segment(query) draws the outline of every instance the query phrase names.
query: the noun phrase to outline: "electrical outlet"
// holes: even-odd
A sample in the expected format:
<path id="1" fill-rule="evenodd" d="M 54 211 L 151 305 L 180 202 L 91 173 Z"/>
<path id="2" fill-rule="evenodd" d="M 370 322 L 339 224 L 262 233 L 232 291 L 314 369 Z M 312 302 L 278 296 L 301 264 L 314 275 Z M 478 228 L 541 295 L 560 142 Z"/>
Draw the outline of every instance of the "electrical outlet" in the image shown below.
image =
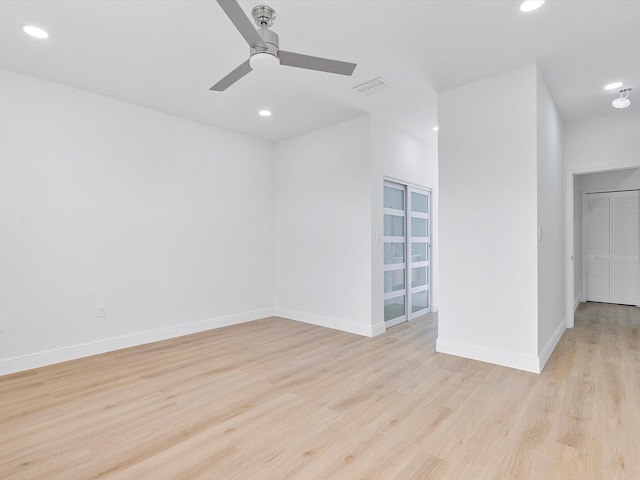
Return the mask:
<path id="1" fill-rule="evenodd" d="M 97 317 L 106 317 L 106 305 L 102 304 L 101 305 L 97 305 Z"/>

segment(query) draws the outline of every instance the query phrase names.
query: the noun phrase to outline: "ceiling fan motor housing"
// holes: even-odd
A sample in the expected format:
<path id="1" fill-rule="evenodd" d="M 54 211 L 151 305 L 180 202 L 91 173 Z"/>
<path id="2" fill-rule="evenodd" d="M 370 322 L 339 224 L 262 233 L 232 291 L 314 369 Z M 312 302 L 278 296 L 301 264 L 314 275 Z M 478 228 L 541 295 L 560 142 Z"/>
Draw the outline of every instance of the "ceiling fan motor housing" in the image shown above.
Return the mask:
<path id="1" fill-rule="evenodd" d="M 257 30 L 257 32 L 264 42 L 267 47 L 255 46 L 250 46 L 250 55 L 252 56 L 257 53 L 267 53 L 273 55 L 277 57 L 279 48 L 279 39 L 278 35 L 274 32 L 265 28 L 261 28 Z"/>

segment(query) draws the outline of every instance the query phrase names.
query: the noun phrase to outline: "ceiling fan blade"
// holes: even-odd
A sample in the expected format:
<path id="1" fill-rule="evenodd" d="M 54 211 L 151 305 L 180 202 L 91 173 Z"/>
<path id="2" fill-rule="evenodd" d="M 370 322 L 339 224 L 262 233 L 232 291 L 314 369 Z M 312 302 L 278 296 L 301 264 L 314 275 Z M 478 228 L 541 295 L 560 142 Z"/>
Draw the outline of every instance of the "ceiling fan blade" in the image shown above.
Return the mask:
<path id="1" fill-rule="evenodd" d="M 351 76 L 357 65 L 352 63 L 344 62 L 306 55 L 280 50 L 278 54 L 281 64 L 284 65 L 332 73 Z"/>
<path id="2" fill-rule="evenodd" d="M 209 89 L 215 91 L 223 91 L 249 73 L 252 69 L 248 59 L 221 80 Z"/>
<path id="3" fill-rule="evenodd" d="M 248 43 L 250 47 L 261 47 L 266 48 L 266 45 L 253 26 L 250 20 L 244 12 L 236 0 L 217 0 L 218 3 L 232 22 Z"/>

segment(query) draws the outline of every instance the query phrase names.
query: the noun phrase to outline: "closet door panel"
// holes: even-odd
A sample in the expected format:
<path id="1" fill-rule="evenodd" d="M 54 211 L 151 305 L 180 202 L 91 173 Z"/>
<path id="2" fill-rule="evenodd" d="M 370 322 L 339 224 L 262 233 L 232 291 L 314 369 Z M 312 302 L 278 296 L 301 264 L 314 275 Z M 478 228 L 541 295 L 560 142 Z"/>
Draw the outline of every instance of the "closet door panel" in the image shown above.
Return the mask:
<path id="1" fill-rule="evenodd" d="M 587 301 L 611 302 L 611 199 L 611 193 L 604 193 L 587 195 L 586 234 L 586 273 Z"/>
<path id="2" fill-rule="evenodd" d="M 613 260 L 612 291 L 612 303 L 635 305 L 639 304 L 638 291 L 639 284 L 638 277 L 640 262 L 640 194 L 637 190 L 627 192 L 617 192 L 613 194 L 613 233 L 612 238 Z"/>

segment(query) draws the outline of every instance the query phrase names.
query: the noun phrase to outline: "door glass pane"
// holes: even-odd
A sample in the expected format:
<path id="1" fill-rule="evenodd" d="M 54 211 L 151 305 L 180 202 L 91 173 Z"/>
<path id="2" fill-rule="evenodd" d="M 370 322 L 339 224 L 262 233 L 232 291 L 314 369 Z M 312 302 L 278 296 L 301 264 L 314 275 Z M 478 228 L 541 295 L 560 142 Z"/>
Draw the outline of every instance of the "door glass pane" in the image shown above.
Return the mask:
<path id="1" fill-rule="evenodd" d="M 384 272 L 384 293 L 395 292 L 393 291 L 403 290 L 405 287 L 405 270 L 398 270 L 388 271 Z"/>
<path id="2" fill-rule="evenodd" d="M 384 265 L 396 264 L 405 262 L 404 247 L 404 243 L 384 243 Z"/>
<path id="3" fill-rule="evenodd" d="M 384 215 L 384 236 L 397 236 L 404 237 L 404 217 L 391 215 Z"/>
<path id="4" fill-rule="evenodd" d="M 428 213 L 428 196 L 415 192 L 411 192 L 411 211 L 415 212 Z"/>
<path id="5" fill-rule="evenodd" d="M 419 267 L 411 269 L 411 286 L 414 287 L 422 286 L 427 284 L 427 271 L 426 267 Z"/>
<path id="6" fill-rule="evenodd" d="M 416 242 L 411 244 L 411 257 L 412 262 L 418 262 L 427 260 L 427 242 Z"/>
<path id="7" fill-rule="evenodd" d="M 390 208 L 398 210 L 404 211 L 404 191 L 396 188 L 385 186 L 384 189 L 384 198 L 383 202 L 384 204 L 384 208 Z"/>
<path id="8" fill-rule="evenodd" d="M 384 320 L 387 321 L 401 316 L 405 314 L 405 296 L 400 296 L 395 298 L 384 301 Z"/>
<path id="9" fill-rule="evenodd" d="M 412 303 L 412 313 L 428 308 L 428 291 L 423 291 L 421 292 L 415 293 L 411 295 Z"/>
<path id="10" fill-rule="evenodd" d="M 411 218 L 411 235 L 414 237 L 427 237 L 428 226 L 427 225 L 427 219 L 417 218 Z"/>

